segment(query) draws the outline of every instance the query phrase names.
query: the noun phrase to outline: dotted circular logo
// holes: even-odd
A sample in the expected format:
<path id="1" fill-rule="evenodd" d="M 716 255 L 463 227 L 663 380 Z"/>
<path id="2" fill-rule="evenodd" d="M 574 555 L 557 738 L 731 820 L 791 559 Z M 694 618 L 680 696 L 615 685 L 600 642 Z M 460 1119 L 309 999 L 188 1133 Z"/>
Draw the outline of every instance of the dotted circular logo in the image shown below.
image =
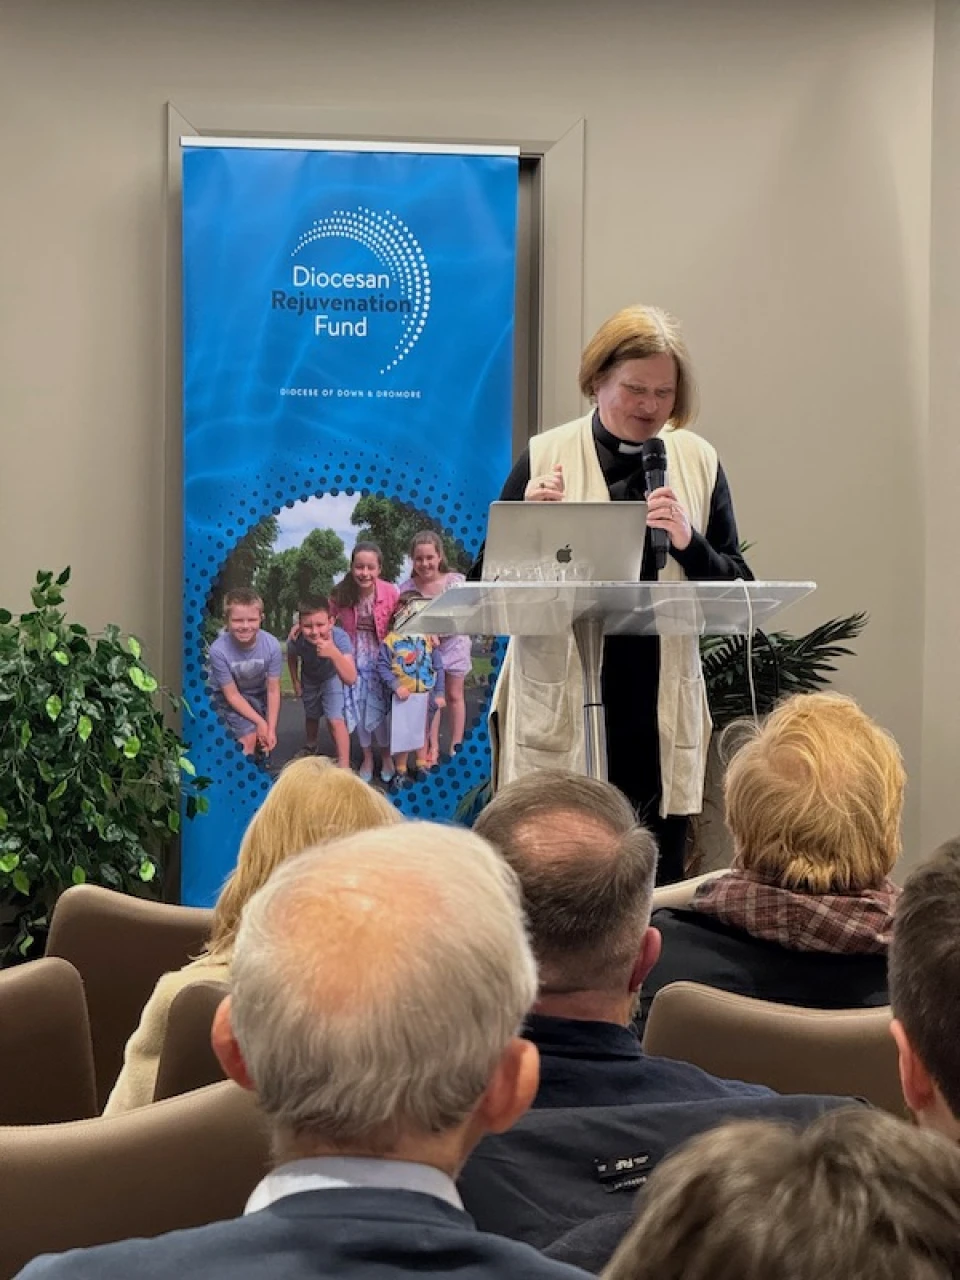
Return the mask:
<path id="1" fill-rule="evenodd" d="M 319 240 L 333 238 L 352 240 L 369 250 L 398 283 L 402 296 L 409 305 L 409 310 L 404 313 L 401 333 L 395 345 L 393 358 L 380 369 L 380 374 L 386 374 L 399 365 L 412 351 L 422 335 L 431 308 L 431 283 L 428 263 L 419 242 L 405 222 L 390 210 L 380 213 L 362 205 L 355 210 L 338 210 L 325 217 L 314 221 L 310 230 L 300 236 L 290 256 L 295 258 L 308 246 Z"/>

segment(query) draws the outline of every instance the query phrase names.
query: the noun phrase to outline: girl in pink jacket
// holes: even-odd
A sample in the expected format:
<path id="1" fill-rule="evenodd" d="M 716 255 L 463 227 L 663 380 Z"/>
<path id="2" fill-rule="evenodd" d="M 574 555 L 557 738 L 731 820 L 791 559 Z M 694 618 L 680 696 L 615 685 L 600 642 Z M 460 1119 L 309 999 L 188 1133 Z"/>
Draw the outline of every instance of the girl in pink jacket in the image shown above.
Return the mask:
<path id="1" fill-rule="evenodd" d="M 376 671 L 380 645 L 389 630 L 390 620 L 399 598 L 398 587 L 382 580 L 382 552 L 374 542 L 358 541 L 354 547 L 349 571 L 330 593 L 336 620 L 353 642 L 357 671 L 357 680 L 350 690 L 357 735 L 363 754 L 359 775 L 363 781 L 371 782 L 374 770 L 373 741 L 379 746 L 381 757 L 380 777 L 385 783 L 393 779 L 394 769 L 389 750 L 389 725 L 390 697 Z"/>

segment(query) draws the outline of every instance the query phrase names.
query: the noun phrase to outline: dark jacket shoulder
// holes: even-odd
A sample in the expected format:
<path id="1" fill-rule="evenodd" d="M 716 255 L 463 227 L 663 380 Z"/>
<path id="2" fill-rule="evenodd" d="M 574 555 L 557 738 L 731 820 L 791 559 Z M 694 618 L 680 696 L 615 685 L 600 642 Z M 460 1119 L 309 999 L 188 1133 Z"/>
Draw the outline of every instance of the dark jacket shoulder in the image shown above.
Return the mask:
<path id="1" fill-rule="evenodd" d="M 614 1023 L 532 1014 L 524 1026 L 524 1036 L 536 1045 L 540 1056 L 540 1082 L 534 1109 L 595 1107 L 635 1103 L 674 1103 L 732 1096 L 771 1095 L 764 1087 L 713 1077 L 692 1064 L 645 1055 L 635 1029 Z"/>
<path id="2" fill-rule="evenodd" d="M 604 1269 L 633 1223 L 634 1215 L 633 1210 L 607 1214 L 583 1223 L 561 1236 L 544 1251 L 547 1256 L 598 1275 Z"/>
<path id="3" fill-rule="evenodd" d="M 826 1009 L 879 1007 L 889 1002 L 885 954 L 842 954 L 793 951 L 724 923 L 704 912 L 670 908 L 655 912 L 650 923 L 661 932 L 663 943 L 660 959 L 646 981 L 641 994 L 640 1017 L 641 1026 L 657 991 L 675 981 L 693 981 L 741 995 L 802 1007 Z"/>
<path id="4" fill-rule="evenodd" d="M 729 1120 L 760 1118 L 806 1124 L 835 1107 L 859 1105 L 849 1098 L 807 1095 L 783 1096 L 766 1091 L 751 1095 L 716 1097 L 701 1100 L 531 1110 L 507 1133 L 485 1137 L 468 1161 L 457 1184 L 465 1207 L 480 1228 L 543 1248 L 584 1222 L 619 1209 L 629 1210 L 639 1185 L 665 1156 L 695 1135 Z"/>
<path id="5" fill-rule="evenodd" d="M 539 1280 L 577 1280 L 583 1273 L 542 1256 L 527 1246 L 478 1231 L 466 1213 L 434 1197 L 417 1192 L 376 1188 L 338 1188 L 299 1193 L 244 1217 L 146 1240 L 138 1239 L 38 1258 L 21 1273 L 21 1280 L 147 1280 L 220 1280 L 321 1280 L 325 1277 L 404 1277 L 422 1273 L 477 1280 L 511 1275 Z"/>

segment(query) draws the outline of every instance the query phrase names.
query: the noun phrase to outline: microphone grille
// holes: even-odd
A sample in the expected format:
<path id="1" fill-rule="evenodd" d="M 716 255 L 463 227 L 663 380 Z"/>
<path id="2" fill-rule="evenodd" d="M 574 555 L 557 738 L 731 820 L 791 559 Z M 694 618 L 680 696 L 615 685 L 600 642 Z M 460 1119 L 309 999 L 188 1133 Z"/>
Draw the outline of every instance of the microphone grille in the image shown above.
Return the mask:
<path id="1" fill-rule="evenodd" d="M 663 441 L 656 436 L 642 443 L 642 461 L 645 469 L 664 469 L 666 461 L 666 450 Z"/>

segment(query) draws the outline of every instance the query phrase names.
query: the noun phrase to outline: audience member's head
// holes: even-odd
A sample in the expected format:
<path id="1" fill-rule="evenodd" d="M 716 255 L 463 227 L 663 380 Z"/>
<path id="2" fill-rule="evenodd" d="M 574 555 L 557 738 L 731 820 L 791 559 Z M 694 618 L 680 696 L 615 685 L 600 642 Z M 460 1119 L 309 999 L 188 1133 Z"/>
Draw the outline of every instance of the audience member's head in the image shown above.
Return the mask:
<path id="1" fill-rule="evenodd" d="M 348 770 L 338 769 L 325 757 L 312 756 L 292 761 L 283 769 L 263 803 L 248 825 L 241 843 L 236 867 L 226 882 L 215 907 L 207 954 L 220 960 L 230 960 L 243 907 L 282 862 L 316 843 L 376 827 L 393 825 L 403 820 L 387 799 Z"/>
<path id="2" fill-rule="evenodd" d="M 539 1011 L 567 1016 L 630 1022 L 636 990 L 659 956 L 659 933 L 648 927 L 658 852 L 652 835 L 638 823 L 628 800 L 611 784 L 560 771 L 541 771 L 505 785 L 478 817 L 474 830 L 497 848 L 518 876 L 540 974 Z"/>
<path id="3" fill-rule="evenodd" d="M 889 955 L 890 992 L 894 1019 L 892 1030 L 898 1048 L 901 1079 L 906 1103 L 922 1126 L 937 1129 L 953 1140 L 960 1141 L 960 921 L 960 837 L 945 844 L 907 878 L 896 911 Z"/>
<path id="4" fill-rule="evenodd" d="M 428 1163 L 454 1173 L 480 1136 L 508 1128 L 531 1102 L 538 1084 L 537 1050 L 517 1034 L 536 994 L 536 967 L 526 936 L 516 877 L 482 839 L 461 828 L 412 823 L 337 840 L 285 862 L 246 906 L 234 950 L 231 997 L 217 1011 L 213 1042 L 227 1074 L 255 1092 L 275 1131 L 277 1154 L 283 1159 L 322 1154 L 389 1156 Z"/>
<path id="5" fill-rule="evenodd" d="M 860 892 L 881 887 L 899 854 L 905 775 L 901 754 L 893 738 L 866 715 L 851 698 L 833 693 L 798 694 L 783 701 L 750 735 L 728 765 L 725 782 L 726 820 L 734 839 L 737 865 L 785 888 L 815 894 Z"/>
<path id="6" fill-rule="evenodd" d="M 921 1132 L 883 1112 L 860 1109 L 829 1112 L 803 1132 L 767 1122 L 740 1122 L 704 1134 L 663 1161 L 651 1176 L 641 1200 L 637 1220 L 604 1273 L 605 1280 L 823 1280 L 951 1280 L 960 1274 L 960 1151 L 933 1134 Z"/>

